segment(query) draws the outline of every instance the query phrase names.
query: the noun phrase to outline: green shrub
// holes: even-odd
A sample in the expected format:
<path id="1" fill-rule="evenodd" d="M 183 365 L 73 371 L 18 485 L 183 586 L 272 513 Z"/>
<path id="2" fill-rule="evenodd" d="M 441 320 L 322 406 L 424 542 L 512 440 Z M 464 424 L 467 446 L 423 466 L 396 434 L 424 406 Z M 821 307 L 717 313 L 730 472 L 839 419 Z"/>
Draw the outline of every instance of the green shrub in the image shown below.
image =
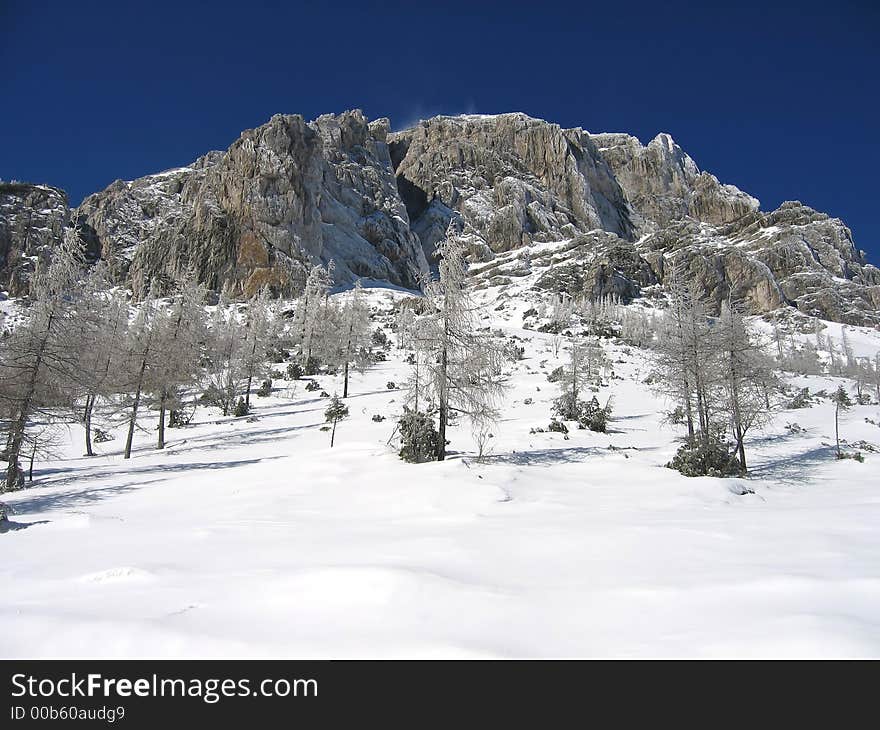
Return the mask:
<path id="1" fill-rule="evenodd" d="M 436 460 L 440 445 L 439 434 L 434 426 L 433 417 L 428 413 L 412 410 L 405 406 L 403 415 L 398 422 L 398 427 L 400 434 L 400 447 L 399 455 L 403 460 L 414 463 L 419 463 Z"/>
<path id="2" fill-rule="evenodd" d="M 707 443 L 700 443 L 693 445 L 685 444 L 680 447 L 672 460 L 665 466 L 678 471 L 683 475 L 691 477 L 700 476 L 709 476 L 720 477 L 741 475 L 742 471 L 739 462 L 729 449 L 727 444 L 714 440 Z"/>

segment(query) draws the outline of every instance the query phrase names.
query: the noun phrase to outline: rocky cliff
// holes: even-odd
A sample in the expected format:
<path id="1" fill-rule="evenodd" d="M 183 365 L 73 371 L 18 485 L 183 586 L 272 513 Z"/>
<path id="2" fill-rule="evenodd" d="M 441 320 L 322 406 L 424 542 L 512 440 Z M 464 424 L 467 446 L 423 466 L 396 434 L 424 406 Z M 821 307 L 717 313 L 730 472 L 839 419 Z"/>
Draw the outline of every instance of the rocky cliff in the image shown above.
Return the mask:
<path id="1" fill-rule="evenodd" d="M 23 183 L 0 183 L 0 283 L 11 296 L 18 296 L 27 292 L 29 278 L 40 257 L 49 255 L 53 246 L 60 238 L 69 218 L 67 195 L 62 190 L 48 186 Z"/>
<path id="2" fill-rule="evenodd" d="M 189 166 L 128 182 L 118 181 L 86 199 L 75 212 L 75 218 L 100 248 L 118 278 L 128 281 L 137 294 L 155 282 L 164 290 L 191 273 L 214 289 L 248 297 L 266 284 L 285 296 L 296 293 L 309 266 L 334 260 L 336 278 L 340 283 L 367 276 L 414 289 L 427 267 L 418 238 L 410 229 L 406 210 L 398 193 L 386 139 L 388 120 L 369 122 L 360 111 L 323 116 L 309 124 L 299 115 L 276 115 L 265 125 L 245 132 L 224 152 L 210 153 Z"/>
<path id="3" fill-rule="evenodd" d="M 309 266 L 333 260 L 338 284 L 364 276 L 415 289 L 428 270 L 435 247 L 451 222 L 468 233 L 472 257 L 486 272 L 506 267 L 514 250 L 540 250 L 545 243 L 564 242 L 539 286 L 598 296 L 611 293 L 628 301 L 669 275 L 671 261 L 682 257 L 702 296 L 714 307 L 729 295 L 746 302 L 754 313 L 791 305 L 805 313 L 855 324 L 880 324 L 880 270 L 867 263 L 844 223 L 793 201 L 765 213 L 754 198 L 702 170 L 667 134 L 660 134 L 646 145 L 627 134 L 592 134 L 580 128 L 568 129 L 521 114 L 447 116 L 430 119 L 393 134 L 386 119 L 370 121 L 358 110 L 307 121 L 296 115 L 277 115 L 263 126 L 245 132 L 224 152 L 211 152 L 188 166 L 127 182 L 118 181 L 88 198 L 69 215 L 91 252 L 106 259 L 116 279 L 140 294 L 153 284 L 166 291 L 190 273 L 217 290 L 247 297 L 265 284 L 284 296 L 296 293 Z M 69 217 L 63 193 L 47 186 L 0 187 L 0 282 L 14 295 L 25 290 L 35 256 L 51 248 Z"/>

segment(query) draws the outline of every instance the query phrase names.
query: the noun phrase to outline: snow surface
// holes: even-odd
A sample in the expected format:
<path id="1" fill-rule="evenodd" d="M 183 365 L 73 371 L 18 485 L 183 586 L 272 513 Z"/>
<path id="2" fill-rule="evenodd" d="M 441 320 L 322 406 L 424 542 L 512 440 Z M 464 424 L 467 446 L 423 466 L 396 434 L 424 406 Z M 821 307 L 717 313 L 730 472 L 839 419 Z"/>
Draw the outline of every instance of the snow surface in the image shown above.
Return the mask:
<path id="1" fill-rule="evenodd" d="M 169 430 L 166 451 L 153 451 L 155 420 L 144 419 L 131 461 L 122 460 L 123 430 L 93 458 L 83 458 L 82 428 L 72 427 L 64 459 L 36 464 L 36 487 L 2 497 L 17 510 L 10 529 L 0 536 L 2 551 L 0 612 L 4 657 L 309 657 L 880 656 L 880 454 L 866 453 L 865 464 L 833 459 L 834 415 L 827 399 L 809 409 L 781 412 L 768 430 L 752 435 L 747 444 L 753 475 L 750 479 L 687 478 L 663 467 L 676 450 L 678 432 L 660 421 L 667 404 L 642 383 L 648 369 L 644 351 L 613 347 L 616 379 L 598 397 L 615 396 L 611 432 L 529 433 L 534 426 L 546 428 L 557 389 L 545 377 L 566 356 L 552 357 L 550 336 L 519 328 L 522 310 L 534 303 L 515 293 L 488 323 L 525 338 L 526 358 L 511 368 L 511 389 L 487 459 L 479 464 L 466 422 L 451 430 L 453 457 L 443 463 L 405 464 L 387 443 L 404 394 L 385 385 L 406 380 L 405 353 L 392 348 L 389 360 L 352 379 L 349 419 L 338 424 L 334 449 L 321 427 L 327 402 L 298 383 L 277 382 L 271 398 L 253 398 L 257 420 L 217 417 L 215 409 L 200 409 L 194 426 Z M 841 418 L 841 434 L 850 441 L 880 442 L 880 406 L 857 406 Z M 880 342 L 876 333 L 848 331 L 851 343 L 866 351 Z M 840 380 L 799 377 L 794 384 L 832 390 Z M 371 289 L 374 303 L 386 302 L 405 294 Z M 337 379 L 317 377 L 328 393 L 341 389 Z M 797 433 L 784 427 L 793 421 L 806 430 Z"/>

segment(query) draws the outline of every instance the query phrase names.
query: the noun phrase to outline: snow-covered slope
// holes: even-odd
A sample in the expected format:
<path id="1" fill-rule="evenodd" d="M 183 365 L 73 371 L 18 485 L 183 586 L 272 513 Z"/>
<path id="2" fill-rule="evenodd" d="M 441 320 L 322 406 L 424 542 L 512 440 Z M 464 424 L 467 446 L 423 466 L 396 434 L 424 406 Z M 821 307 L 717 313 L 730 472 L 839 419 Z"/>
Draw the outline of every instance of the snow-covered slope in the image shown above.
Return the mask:
<path id="1" fill-rule="evenodd" d="M 3 656 L 511 657 L 524 656 L 878 656 L 880 646 L 880 455 L 865 451 L 865 463 L 833 459 L 834 420 L 829 400 L 820 400 L 813 408 L 780 412 L 771 426 L 747 440 L 753 476 L 748 479 L 685 478 L 663 466 L 673 455 L 679 433 L 661 420 L 667 405 L 643 383 L 648 365 L 644 351 L 613 344 L 614 374 L 598 397 L 613 395 L 614 415 L 609 434 L 572 430 L 569 436 L 545 432 L 556 388 L 546 377 L 566 356 L 553 357 L 551 335 L 521 329 L 522 314 L 542 296 L 524 280 L 499 300 L 496 288 L 484 288 L 486 324 L 522 338 L 526 358 L 510 366 L 510 392 L 487 458 L 478 462 L 466 422 L 450 430 L 454 457 L 444 463 L 405 464 L 388 444 L 404 394 L 397 386 L 406 378 L 405 352 L 392 348 L 388 360 L 352 378 L 349 419 L 339 423 L 333 450 L 322 427 L 327 400 L 298 384 L 276 379 L 272 397 L 254 399 L 256 419 L 218 418 L 215 410 L 201 409 L 193 426 L 169 431 L 166 451 L 153 451 L 153 421 L 144 419 L 132 460 L 121 459 L 121 431 L 92 459 L 82 458 L 82 430 L 72 426 L 62 459 L 35 465 L 38 486 L 3 497 L 17 511 L 1 545 Z M 842 417 L 841 434 L 850 442 L 880 443 L 880 406 L 856 406 Z M 877 333 L 851 328 L 850 343 L 868 355 L 877 350 Z M 834 378 L 798 378 L 793 384 L 817 390 L 837 387 Z M 382 308 L 406 293 L 374 289 L 370 296 Z M 341 385 L 332 376 L 316 377 L 331 395 Z"/>

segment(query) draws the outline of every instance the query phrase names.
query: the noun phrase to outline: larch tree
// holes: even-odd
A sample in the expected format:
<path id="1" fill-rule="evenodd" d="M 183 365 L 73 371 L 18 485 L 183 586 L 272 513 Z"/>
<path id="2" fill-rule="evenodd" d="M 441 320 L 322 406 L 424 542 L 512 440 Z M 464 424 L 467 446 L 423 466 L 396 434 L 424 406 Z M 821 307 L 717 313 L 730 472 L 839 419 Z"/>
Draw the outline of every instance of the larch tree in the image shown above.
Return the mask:
<path id="1" fill-rule="evenodd" d="M 349 368 L 362 362 L 360 354 L 370 343 L 370 309 L 364 297 L 360 280 L 358 280 L 342 308 L 340 320 L 341 327 L 338 336 L 337 358 L 343 370 L 343 398 L 347 398 L 349 390 Z"/>
<path id="2" fill-rule="evenodd" d="M 206 295 L 204 288 L 196 283 L 193 277 L 182 283 L 179 295 L 173 299 L 170 305 L 157 313 L 154 323 L 155 335 L 154 351 L 158 354 L 150 374 L 150 388 L 159 411 L 157 449 L 165 448 L 166 414 L 180 404 L 182 388 L 197 384 L 200 373 L 201 346 L 205 338 L 205 313 L 204 306 Z"/>
<path id="3" fill-rule="evenodd" d="M 246 379 L 244 364 L 244 325 L 235 306 L 221 298 L 209 320 L 206 351 L 207 369 L 207 400 L 218 407 L 224 416 L 228 416 L 233 411 Z"/>
<path id="4" fill-rule="evenodd" d="M 333 263 L 332 261 L 325 267 L 316 264 L 310 272 L 295 311 L 293 320 L 294 334 L 298 341 L 300 348 L 301 363 L 306 374 L 313 374 L 313 362 L 315 341 L 320 332 L 321 326 L 320 316 L 322 309 L 326 306 L 329 291 L 332 281 Z"/>
<path id="5" fill-rule="evenodd" d="M 767 390 L 774 381 L 773 364 L 742 312 L 732 301 L 722 303 L 722 310 L 717 326 L 718 361 L 714 376 L 721 384 L 720 410 L 728 417 L 741 470 L 746 471 L 747 467 L 744 439 L 749 429 L 767 422 L 771 415 L 771 405 Z"/>
<path id="6" fill-rule="evenodd" d="M 245 388 L 245 406 L 250 409 L 250 398 L 254 379 L 261 379 L 269 371 L 266 362 L 268 349 L 275 343 L 278 332 L 279 319 L 277 309 L 271 298 L 269 289 L 264 286 L 257 295 L 248 302 L 245 324 L 244 339 L 242 351 L 243 363 L 243 374 L 246 379 Z"/>
<path id="7" fill-rule="evenodd" d="M 161 332 L 162 319 L 155 291 L 151 290 L 138 306 L 136 314 L 127 332 L 125 369 L 127 385 L 126 390 L 131 396 L 127 435 L 124 450 L 124 459 L 130 459 L 135 430 L 142 400 L 150 385 L 154 367 L 158 372 L 161 368 L 161 358 L 160 345 L 162 341 Z"/>
<path id="8" fill-rule="evenodd" d="M 3 491 L 18 489 L 24 481 L 20 460 L 27 439 L 27 428 L 34 415 L 42 411 L 48 419 L 56 408 L 69 399 L 80 374 L 77 368 L 79 343 L 76 338 L 77 303 L 84 264 L 83 247 L 73 229 L 68 228 L 48 261 L 40 260 L 32 278 L 27 313 L 24 322 L 15 327 L 4 343 L 0 357 L 0 403 L 6 417 L 8 433 L 5 453 L 8 463 Z"/>
<path id="9" fill-rule="evenodd" d="M 468 288 L 465 241 L 450 227 L 445 238 L 437 247 L 439 262 L 439 279 L 425 284 L 427 313 L 418 320 L 413 342 L 422 355 L 430 388 L 438 409 L 439 427 L 438 460 L 445 460 L 447 429 L 451 413 L 461 414 L 471 419 L 494 419 L 505 389 L 502 371 L 504 360 L 503 350 L 493 342 L 491 336 L 478 330 L 478 308 Z"/>

